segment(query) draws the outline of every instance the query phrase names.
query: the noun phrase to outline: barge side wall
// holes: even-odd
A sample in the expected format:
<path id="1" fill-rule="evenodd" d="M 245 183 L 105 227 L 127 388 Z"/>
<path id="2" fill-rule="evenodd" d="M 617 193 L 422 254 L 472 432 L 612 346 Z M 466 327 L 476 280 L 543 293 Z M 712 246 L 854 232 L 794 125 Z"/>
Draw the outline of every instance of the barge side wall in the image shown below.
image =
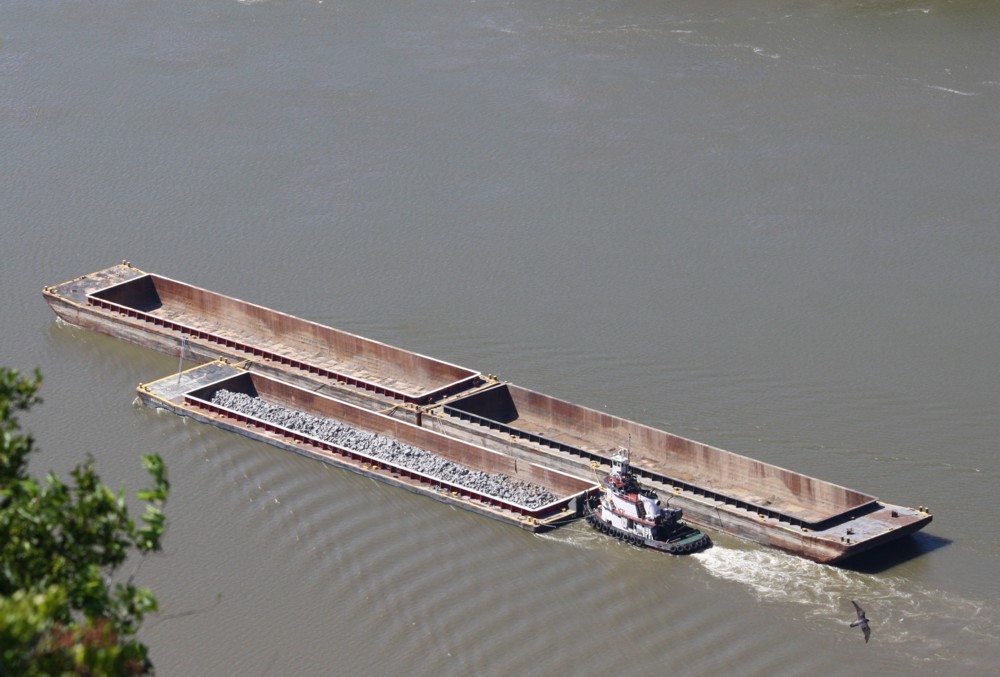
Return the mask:
<path id="1" fill-rule="evenodd" d="M 335 329 L 277 311 L 160 276 L 148 274 L 92 293 L 96 298 L 144 313 L 164 317 L 199 318 L 248 337 L 247 342 L 262 345 L 274 344 L 324 359 L 332 358 L 348 364 L 355 370 L 375 374 L 380 378 L 396 379 L 417 390 L 403 391 L 414 397 L 426 396 L 428 392 L 447 388 L 456 382 L 475 378 L 479 373 L 386 344 Z"/>
<path id="2" fill-rule="evenodd" d="M 585 450 L 610 455 L 619 447 L 631 443 L 633 465 L 666 475 L 708 491 L 724 495 L 814 525 L 875 503 L 873 496 L 691 440 L 654 428 L 510 384 L 503 384 L 468 397 L 455 399 L 448 406 L 505 423 L 512 428 L 523 429 L 545 436 L 545 431 L 588 442 Z"/>

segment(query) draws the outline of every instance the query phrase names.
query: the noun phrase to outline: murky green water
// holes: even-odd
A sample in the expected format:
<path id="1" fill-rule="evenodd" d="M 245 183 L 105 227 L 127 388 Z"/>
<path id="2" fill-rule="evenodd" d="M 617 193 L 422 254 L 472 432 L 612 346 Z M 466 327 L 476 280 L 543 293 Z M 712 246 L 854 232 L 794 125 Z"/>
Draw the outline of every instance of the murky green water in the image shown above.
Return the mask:
<path id="1" fill-rule="evenodd" d="M 109 483 L 141 484 L 140 452 L 163 452 L 174 483 L 167 553 L 143 564 L 140 578 L 158 591 L 164 612 L 143 631 L 161 674 L 749 674 L 983 674 L 1000 665 L 1000 596 L 996 510 L 1000 321 L 1000 141 L 1000 10 L 986 2 L 723 2 L 431 0 L 423 3 L 266 0 L 160 3 L 9 0 L 0 7 L 0 332 L 3 364 L 46 372 L 45 404 L 27 419 L 44 451 L 34 467 L 64 471 L 88 451 Z M 626 548 L 579 527 L 537 537 L 235 436 L 131 405 L 135 386 L 176 370 L 176 359 L 55 323 L 40 289 L 125 259 L 145 269 L 359 333 L 905 504 L 931 506 L 936 521 L 890 556 L 834 569 L 724 538 L 703 555 L 682 559 Z M 852 598 L 862 602 L 873 621 L 871 644 L 849 627 Z"/>

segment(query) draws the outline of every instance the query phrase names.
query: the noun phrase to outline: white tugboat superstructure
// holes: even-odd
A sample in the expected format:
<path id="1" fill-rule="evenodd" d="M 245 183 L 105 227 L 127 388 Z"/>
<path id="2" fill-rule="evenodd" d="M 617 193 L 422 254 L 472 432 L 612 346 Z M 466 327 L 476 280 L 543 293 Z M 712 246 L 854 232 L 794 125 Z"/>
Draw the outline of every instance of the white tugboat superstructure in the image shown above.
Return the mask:
<path id="1" fill-rule="evenodd" d="M 662 505 L 659 497 L 653 490 L 641 487 L 630 467 L 629 449 L 621 448 L 611 459 L 611 472 L 601 480 L 603 491 L 594 511 L 587 516 L 588 522 L 597 529 L 627 542 L 675 554 L 684 554 L 698 551 L 710 547 L 711 541 L 706 535 L 682 522 L 683 510 Z"/>

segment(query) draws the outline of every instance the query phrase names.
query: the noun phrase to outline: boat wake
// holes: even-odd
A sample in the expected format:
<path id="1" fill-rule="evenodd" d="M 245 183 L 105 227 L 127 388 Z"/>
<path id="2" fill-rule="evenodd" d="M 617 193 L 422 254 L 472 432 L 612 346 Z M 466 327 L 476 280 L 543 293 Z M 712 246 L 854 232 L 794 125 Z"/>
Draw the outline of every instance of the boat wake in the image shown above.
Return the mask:
<path id="1" fill-rule="evenodd" d="M 818 564 L 802 558 L 771 550 L 744 550 L 717 546 L 692 556 L 714 577 L 743 584 L 751 589 L 761 601 L 790 602 L 813 606 L 834 601 L 835 591 L 852 589 L 849 572 Z M 817 579 L 823 579 L 823 585 L 817 585 Z"/>
<path id="2" fill-rule="evenodd" d="M 863 600 L 873 624 L 874 642 L 895 645 L 922 665 L 946 661 L 993 673 L 996 667 L 971 664 L 970 652 L 958 650 L 970 642 L 993 647 L 1000 639 L 1000 616 L 986 602 L 967 599 L 944 591 L 929 589 L 902 576 L 882 575 L 876 576 L 815 563 L 789 554 L 771 550 L 730 548 L 717 545 L 711 549 L 689 556 L 702 565 L 710 576 L 746 585 L 761 602 L 793 606 L 792 614 L 820 630 L 828 632 L 831 625 L 853 617 L 850 599 Z M 990 652 L 972 652 L 973 656 L 985 656 Z"/>

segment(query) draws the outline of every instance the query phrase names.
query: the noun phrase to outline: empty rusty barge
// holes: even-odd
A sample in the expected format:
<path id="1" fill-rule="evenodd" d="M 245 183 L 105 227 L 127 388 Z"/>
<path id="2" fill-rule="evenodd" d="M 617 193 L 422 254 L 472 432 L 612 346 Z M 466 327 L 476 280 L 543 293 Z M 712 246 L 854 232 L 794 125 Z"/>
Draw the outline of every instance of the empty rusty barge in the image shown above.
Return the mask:
<path id="1" fill-rule="evenodd" d="M 140 397 L 149 403 L 297 451 L 534 530 L 549 527 L 583 509 L 579 497 L 594 491 L 594 483 L 572 477 L 591 477 L 593 463 L 606 469 L 622 441 L 630 440 L 633 471 L 683 513 L 691 523 L 830 564 L 920 530 L 933 519 L 927 510 L 887 504 L 869 495 L 507 383 L 484 374 L 140 270 L 125 263 L 44 289 L 46 301 L 63 321 L 175 355 L 182 345 L 187 358 L 213 365 L 139 387 Z M 552 489 L 560 500 L 535 513 L 481 496 L 466 496 L 453 487 L 441 487 L 350 455 L 350 450 L 327 449 L 251 421 L 241 421 L 205 406 L 204 388 L 213 386 L 218 376 L 302 408 L 322 411 L 404 440 L 418 439 L 432 451 L 533 480 Z"/>

